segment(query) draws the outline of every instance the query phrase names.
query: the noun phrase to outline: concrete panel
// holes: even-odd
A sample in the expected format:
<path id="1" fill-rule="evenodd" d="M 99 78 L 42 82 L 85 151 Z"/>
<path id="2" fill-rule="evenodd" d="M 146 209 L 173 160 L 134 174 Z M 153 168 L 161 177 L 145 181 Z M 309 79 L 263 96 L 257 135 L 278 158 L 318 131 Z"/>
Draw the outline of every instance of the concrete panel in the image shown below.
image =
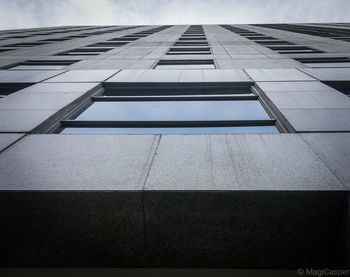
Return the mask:
<path id="1" fill-rule="evenodd" d="M 203 82 L 204 80 L 203 70 L 182 70 L 181 73 L 179 80 L 179 82 Z"/>
<path id="2" fill-rule="evenodd" d="M 1 133 L 0 136 L 0 152 L 13 143 L 22 137 L 23 137 L 23 134 L 18 134 L 14 133 L 10 134 Z"/>
<path id="3" fill-rule="evenodd" d="M 136 82 L 145 71 L 146 70 L 121 70 L 121 71 L 109 78 L 104 82 Z"/>
<path id="4" fill-rule="evenodd" d="M 204 80 L 206 82 L 251 82 L 251 80 L 246 73 L 242 70 L 234 70 L 236 69 L 228 70 L 222 70 L 216 69 L 218 70 L 203 70 Z"/>
<path id="5" fill-rule="evenodd" d="M 32 135 L 25 138 L 12 148 L 0 155 L 0 190 L 127 190 L 140 190 L 143 186 L 144 181 L 149 168 L 149 158 L 154 154 L 154 146 L 158 140 L 157 136 L 141 136 L 75 135 Z"/>
<path id="6" fill-rule="evenodd" d="M 46 120 L 58 111 L 56 110 L 0 110 L 0 132 L 29 132 Z"/>
<path id="7" fill-rule="evenodd" d="M 34 83 L 42 81 L 49 78 L 60 74 L 64 72 L 65 71 L 26 71 L 13 71 L 9 70 L 7 71 L 0 71 L 0 83 Z"/>
<path id="8" fill-rule="evenodd" d="M 333 91 L 318 91 L 298 92 L 292 91 L 284 92 L 266 92 L 266 94 L 275 105 L 280 109 L 333 109 L 350 108 L 350 98 L 339 92 L 335 90 Z"/>
<path id="9" fill-rule="evenodd" d="M 180 78 L 181 70 L 163 70 L 159 71 L 151 70 L 145 70 L 144 72 L 136 82 L 178 82 L 179 78 Z"/>
<path id="10" fill-rule="evenodd" d="M 315 80 L 315 79 L 304 73 L 296 69 L 247 69 L 245 70 L 251 78 L 255 81 L 308 81 Z"/>
<path id="11" fill-rule="evenodd" d="M 298 135 L 276 134 L 278 135 L 238 135 L 162 136 L 153 165 L 146 183 L 146 190 L 192 190 L 196 191 L 211 190 L 288 190 L 340 190 L 344 188 L 336 178 L 325 166 Z"/>
<path id="12" fill-rule="evenodd" d="M 0 103 L 0 110 L 58 110 L 64 107 L 80 97 L 84 93 L 78 92 L 63 93 L 55 92 L 50 93 L 18 93 L 5 97 Z"/>
<path id="13" fill-rule="evenodd" d="M 100 84 L 98 83 L 39 83 L 34 85 L 33 85 L 26 88 L 17 92 L 18 93 L 45 93 L 60 92 L 65 93 L 86 92 L 93 89 Z"/>
<path id="14" fill-rule="evenodd" d="M 350 191 L 350 173 L 349 169 L 350 163 L 350 133 L 325 133 L 313 134 L 300 134 L 306 142 L 318 156 L 327 166 L 348 188 Z"/>
<path id="15" fill-rule="evenodd" d="M 314 69 L 301 69 L 305 72 L 318 79 L 322 81 L 350 81 L 350 68 L 316 68 Z"/>
<path id="16" fill-rule="evenodd" d="M 317 81 L 313 82 L 307 81 L 309 82 L 257 82 L 257 85 L 264 91 L 301 91 L 305 92 L 310 91 L 326 91 L 333 90 L 332 88 L 322 83 Z"/>
<path id="17" fill-rule="evenodd" d="M 228 59 L 217 60 L 218 67 L 221 68 L 228 68 L 261 69 L 274 69 L 278 68 L 283 69 L 294 69 L 298 67 L 300 67 L 299 63 L 294 60 L 290 59 L 270 59 L 265 57 L 263 58 L 255 58 L 257 59 L 249 58 L 234 58 L 230 60 Z"/>
<path id="18" fill-rule="evenodd" d="M 350 131 L 350 109 L 282 109 L 281 112 L 293 126 L 297 132 L 303 132 L 314 131 L 318 132 L 331 131 Z"/>
<path id="19" fill-rule="evenodd" d="M 45 82 L 101 82 L 105 80 L 113 75 L 119 71 L 116 70 L 71 70 L 67 72 L 58 76 L 49 79 Z"/>

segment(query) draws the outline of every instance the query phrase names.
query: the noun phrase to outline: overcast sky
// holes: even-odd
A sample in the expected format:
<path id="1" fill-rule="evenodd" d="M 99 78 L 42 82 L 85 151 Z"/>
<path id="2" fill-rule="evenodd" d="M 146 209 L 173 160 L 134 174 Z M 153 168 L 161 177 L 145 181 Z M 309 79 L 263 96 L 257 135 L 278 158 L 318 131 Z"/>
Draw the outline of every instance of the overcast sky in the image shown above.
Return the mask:
<path id="1" fill-rule="evenodd" d="M 131 24 L 208 24 L 229 23 L 233 24 L 246 23 L 299 22 L 350 22 L 350 0 L 0 0 L 0 29 L 21 28 L 67 25 L 108 25 Z"/>

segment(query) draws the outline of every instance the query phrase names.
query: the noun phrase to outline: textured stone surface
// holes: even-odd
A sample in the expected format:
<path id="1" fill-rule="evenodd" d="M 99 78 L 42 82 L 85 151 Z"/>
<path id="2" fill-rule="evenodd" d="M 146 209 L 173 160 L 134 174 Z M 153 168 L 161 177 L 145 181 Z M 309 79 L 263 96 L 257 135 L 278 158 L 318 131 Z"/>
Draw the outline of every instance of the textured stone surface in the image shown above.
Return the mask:
<path id="1" fill-rule="evenodd" d="M 59 92 L 63 93 L 78 92 L 85 92 L 90 90 L 94 88 L 100 84 L 98 83 L 39 83 L 34 85 L 33 85 L 26 88 L 22 90 L 17 92 L 18 93 L 46 93 Z"/>
<path id="2" fill-rule="evenodd" d="M 121 71 L 111 77 L 106 80 L 107 84 L 109 82 L 136 82 L 145 71 L 146 70 L 121 70 Z"/>
<path id="3" fill-rule="evenodd" d="M 308 82 L 257 82 L 257 85 L 264 91 L 294 91 L 298 92 L 305 91 L 328 91 L 333 89 L 330 87 L 318 81 L 312 82 L 306 81 Z"/>
<path id="4" fill-rule="evenodd" d="M 137 80 L 137 82 L 145 83 L 150 82 L 178 82 L 181 72 L 181 70 L 165 70 L 159 71 L 149 70 L 145 70 L 141 76 Z"/>
<path id="5" fill-rule="evenodd" d="M 53 115 L 58 111 L 56 110 L 0 110 L 0 132 L 29 132 Z"/>
<path id="6" fill-rule="evenodd" d="M 350 131 L 350 123 L 349 119 L 350 115 L 350 109 L 282 109 L 281 112 L 298 132 L 307 132 L 312 131 L 316 132 L 331 131 Z"/>
<path id="7" fill-rule="evenodd" d="M 0 83 L 14 83 L 12 82 L 21 83 L 33 83 L 42 81 L 56 75 L 63 73 L 65 71 L 31 71 L 28 70 L 24 71 L 0 71 Z"/>
<path id="8" fill-rule="evenodd" d="M 153 155 L 154 145 L 157 140 L 157 136 L 139 136 L 71 135 L 30 135 L 10 149 L 0 155 L 0 190 L 118 190 L 135 190 L 142 188 L 149 166 L 149 157 Z"/>
<path id="9" fill-rule="evenodd" d="M 296 69 L 246 69 L 247 74 L 255 81 L 310 81 L 315 80 L 315 79 L 304 73 Z"/>
<path id="10" fill-rule="evenodd" d="M 214 70 L 163 70 L 159 71 L 149 70 L 122 70 L 117 74 L 107 80 L 106 82 L 136 82 L 140 83 L 155 82 L 170 82 L 174 83 L 179 82 L 251 82 L 251 80 L 243 70 L 223 70 L 218 69 Z"/>
<path id="11" fill-rule="evenodd" d="M 162 136 L 146 185 L 147 190 L 230 190 L 340 190 L 345 188 L 310 149 L 298 135 L 276 134 L 274 135 L 216 135 L 188 136 Z"/>
<path id="12" fill-rule="evenodd" d="M 335 175 L 350 189 L 350 133 L 320 133 L 316 134 L 302 134 L 302 137 L 311 148 L 320 158 Z"/>
<path id="13" fill-rule="evenodd" d="M 10 134 L 2 133 L 0 135 L 0 152 L 13 143 L 22 137 L 23 137 L 23 134 L 18 134 L 14 133 Z"/>
<path id="14" fill-rule="evenodd" d="M 49 79 L 45 82 L 101 82 L 105 80 L 113 75 L 118 72 L 115 70 L 71 70 L 67 72 L 55 77 Z"/>
<path id="15" fill-rule="evenodd" d="M 350 79 L 350 68 L 315 68 L 311 69 L 303 69 L 303 71 L 316 78 L 322 81 L 349 81 Z"/>
<path id="16" fill-rule="evenodd" d="M 294 91 L 270 92 L 266 92 L 266 94 L 270 99 L 280 110 L 285 109 L 345 109 L 350 108 L 350 98 L 339 92 L 335 90 L 331 90 L 329 91 L 306 91 L 298 92 Z"/>
<path id="17" fill-rule="evenodd" d="M 0 110 L 58 110 L 66 106 L 84 94 L 81 92 L 72 92 L 68 93 L 56 92 L 50 93 L 19 93 L 10 95 L 4 98 L 0 103 Z"/>

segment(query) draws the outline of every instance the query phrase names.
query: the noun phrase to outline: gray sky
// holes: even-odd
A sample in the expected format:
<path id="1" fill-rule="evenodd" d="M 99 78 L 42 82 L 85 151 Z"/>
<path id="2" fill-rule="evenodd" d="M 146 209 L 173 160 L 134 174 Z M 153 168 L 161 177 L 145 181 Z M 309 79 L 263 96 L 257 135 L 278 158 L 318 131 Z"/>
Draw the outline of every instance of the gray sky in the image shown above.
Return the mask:
<path id="1" fill-rule="evenodd" d="M 350 22 L 350 0 L 0 0 L 0 29 L 21 28 L 66 25 L 108 25 L 131 24 L 199 24 L 238 23 L 309 22 Z"/>

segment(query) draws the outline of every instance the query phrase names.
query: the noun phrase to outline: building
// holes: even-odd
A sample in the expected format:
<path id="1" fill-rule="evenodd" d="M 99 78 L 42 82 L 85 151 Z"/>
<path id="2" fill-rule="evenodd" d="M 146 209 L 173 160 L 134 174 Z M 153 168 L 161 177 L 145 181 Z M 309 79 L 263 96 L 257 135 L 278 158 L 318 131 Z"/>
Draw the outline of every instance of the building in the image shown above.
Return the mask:
<path id="1" fill-rule="evenodd" d="M 293 269 L 298 268 L 349 268 L 350 108 L 350 23 L 325 24 L 118 26 L 72 26 L 0 31 L 0 238 L 2 267 L 182 267 Z"/>

